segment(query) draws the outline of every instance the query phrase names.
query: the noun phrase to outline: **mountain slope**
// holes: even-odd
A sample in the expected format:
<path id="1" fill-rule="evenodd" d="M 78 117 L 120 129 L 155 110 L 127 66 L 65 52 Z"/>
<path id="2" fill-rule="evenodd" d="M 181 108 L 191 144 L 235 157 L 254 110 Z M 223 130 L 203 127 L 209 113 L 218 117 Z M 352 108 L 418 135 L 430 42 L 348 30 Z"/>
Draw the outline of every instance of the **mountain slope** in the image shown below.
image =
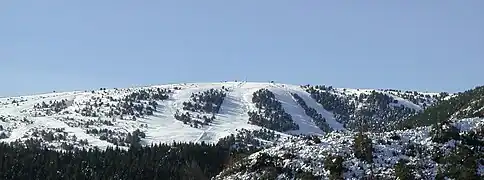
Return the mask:
<path id="1" fill-rule="evenodd" d="M 472 118 L 454 121 L 431 127 L 425 127 L 409 130 L 378 133 L 333 132 L 321 137 L 292 137 L 274 146 L 252 154 L 245 159 L 234 164 L 219 174 L 215 179 L 398 179 L 447 179 L 443 177 L 454 179 L 482 179 L 484 175 L 483 147 L 484 139 L 484 119 Z M 368 150 L 362 151 L 367 146 Z"/>
<path id="2" fill-rule="evenodd" d="M 334 99 L 325 101 L 315 98 L 314 93 L 304 86 L 270 83 L 230 82 L 210 83 L 174 84 L 145 87 L 117 89 L 102 89 L 93 91 L 54 93 L 29 96 L 0 98 L 0 137 L 3 142 L 25 141 L 32 138 L 41 140 L 44 145 L 56 148 L 121 146 L 142 145 L 175 141 L 184 142 L 217 142 L 221 138 L 237 133 L 241 129 L 254 130 L 268 128 L 284 134 L 324 134 L 333 130 L 355 129 L 355 122 L 359 120 L 356 112 L 344 119 L 338 109 L 331 106 Z M 338 98 L 344 100 L 342 106 L 360 108 L 365 105 L 380 107 L 378 96 L 371 101 L 365 100 L 374 92 L 384 92 L 394 100 L 384 106 L 401 107 L 418 111 L 437 101 L 438 96 L 421 93 L 405 93 L 375 90 L 337 89 L 328 92 Z M 255 99 L 253 95 L 258 92 L 263 93 Z M 361 104 L 357 99 L 365 99 Z M 377 121 L 384 124 L 389 121 Z M 383 117 L 388 112 L 382 111 Z M 296 99 L 295 94 L 303 101 Z"/>
<path id="3" fill-rule="evenodd" d="M 402 120 L 419 113 L 424 109 L 434 104 L 442 99 L 446 93 L 424 93 L 412 91 L 404 91 L 388 89 L 386 90 L 359 89 L 334 88 L 330 86 L 314 86 L 306 85 L 301 87 L 312 96 L 311 97 L 324 107 L 327 110 L 333 113 L 335 120 L 345 125 L 345 128 L 352 129 L 366 128 L 370 130 L 383 132 Z"/>
<path id="4" fill-rule="evenodd" d="M 410 128 L 422 126 L 426 126 L 434 124 L 445 121 L 451 119 L 458 119 L 476 117 L 484 117 L 484 86 L 480 86 L 470 90 L 452 95 L 446 97 L 444 101 L 440 101 L 433 106 L 428 108 L 421 113 L 415 115 L 398 124 L 395 128 L 399 129 L 406 128 Z"/>

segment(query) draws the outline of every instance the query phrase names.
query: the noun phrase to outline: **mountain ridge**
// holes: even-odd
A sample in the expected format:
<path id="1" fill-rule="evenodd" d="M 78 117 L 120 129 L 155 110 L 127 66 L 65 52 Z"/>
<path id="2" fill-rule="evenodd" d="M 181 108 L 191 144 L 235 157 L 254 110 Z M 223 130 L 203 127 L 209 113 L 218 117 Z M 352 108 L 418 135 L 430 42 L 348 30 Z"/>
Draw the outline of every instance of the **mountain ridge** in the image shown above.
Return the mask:
<path id="1" fill-rule="evenodd" d="M 116 147 L 136 153 L 136 148 L 152 148 L 154 143 L 169 148 L 167 152 L 172 157 L 179 157 L 178 150 L 172 151 L 169 144 L 192 143 L 194 149 L 208 145 L 225 152 L 219 163 L 228 158 L 229 163 L 210 172 L 210 178 L 217 179 L 360 179 L 368 178 L 395 179 L 442 179 L 446 177 L 457 179 L 477 179 L 484 175 L 484 154 L 484 120 L 478 117 L 484 108 L 482 87 L 456 94 L 440 93 L 424 93 L 413 91 L 335 88 L 331 86 L 294 85 L 277 83 L 222 82 L 218 83 L 203 83 L 158 85 L 145 87 L 68 92 L 6 98 L 0 98 L 0 142 L 9 143 L 15 147 L 31 146 L 63 151 L 97 148 L 108 150 Z M 409 129 L 399 125 L 407 123 L 414 125 Z M 197 169 L 197 162 L 189 161 L 193 167 Z"/>
<path id="2" fill-rule="evenodd" d="M 59 92 L 35 95 L 0 98 L 0 116 L 10 120 L 1 123 L 7 137 L 1 141 L 11 142 L 19 139 L 31 137 L 31 133 L 48 128 L 66 128 L 70 136 L 74 135 L 78 137 L 87 138 L 90 143 L 102 147 L 119 145 L 124 143 L 115 142 L 125 139 L 137 129 L 144 134 L 139 141 L 143 144 L 178 141 L 183 142 L 198 142 L 202 141 L 216 143 L 218 139 L 237 133 L 236 129 L 257 129 L 271 127 L 266 123 L 286 121 L 291 121 L 297 124 L 298 128 L 291 131 L 282 131 L 273 125 L 272 130 L 288 134 L 322 134 L 326 133 L 314 123 L 325 125 L 334 130 L 343 130 L 346 124 L 335 117 L 335 113 L 322 104 L 317 102 L 304 86 L 267 82 L 244 82 L 186 83 L 147 86 L 130 88 L 116 88 L 110 89 L 102 88 L 90 91 Z M 330 88 L 332 93 L 340 97 L 352 96 L 356 94 L 367 94 L 373 92 L 382 92 L 387 93 L 405 106 L 420 109 L 420 105 L 414 104 L 409 100 L 398 96 L 393 91 L 367 90 L 340 88 Z M 256 91 L 265 89 L 273 95 L 273 101 L 263 107 L 256 107 L 253 98 Z M 306 109 L 302 108 L 293 95 L 299 95 L 307 105 Z M 256 120 L 250 117 L 249 110 L 263 123 L 258 125 L 253 124 Z M 430 95 L 434 96 L 438 93 L 417 93 L 421 96 Z M 274 119 L 285 113 L 289 115 L 279 120 Z M 317 114 L 307 115 L 311 108 Z M 274 104 L 279 104 L 280 108 L 272 109 Z M 41 127 L 36 131 L 34 126 Z M 217 113 L 213 110 L 218 106 Z M 267 101 L 264 95 L 262 100 Z M 271 109 L 272 112 L 268 112 L 267 108 Z M 429 102 L 436 98 L 430 98 Z M 319 116 L 318 120 L 313 119 Z"/>

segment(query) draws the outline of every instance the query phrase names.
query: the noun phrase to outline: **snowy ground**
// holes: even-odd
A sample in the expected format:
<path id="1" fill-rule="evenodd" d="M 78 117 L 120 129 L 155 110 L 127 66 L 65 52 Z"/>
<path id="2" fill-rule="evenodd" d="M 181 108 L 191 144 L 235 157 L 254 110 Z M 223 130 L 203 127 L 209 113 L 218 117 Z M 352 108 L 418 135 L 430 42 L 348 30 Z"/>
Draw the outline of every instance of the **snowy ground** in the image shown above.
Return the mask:
<path id="1" fill-rule="evenodd" d="M 325 134 L 311 120 L 290 94 L 295 93 L 301 96 L 308 106 L 313 108 L 324 117 L 332 128 L 336 130 L 344 130 L 343 125 L 337 122 L 332 113 L 327 111 L 318 103 L 303 89 L 297 85 L 270 83 L 242 82 L 220 82 L 218 83 L 195 83 L 162 85 L 146 87 L 101 90 L 81 92 L 80 91 L 72 92 L 53 93 L 29 96 L 0 98 L 0 116 L 10 117 L 11 121 L 0 122 L 6 132 L 9 136 L 1 141 L 9 142 L 28 137 L 28 132 L 33 128 L 50 128 L 63 127 L 67 133 L 75 135 L 79 138 L 88 140 L 92 146 L 106 147 L 113 144 L 102 140 L 95 136 L 86 133 L 86 127 L 80 126 L 74 126 L 70 124 L 84 123 L 97 118 L 81 116 L 73 111 L 83 107 L 86 102 L 92 99 L 100 98 L 102 102 L 109 102 L 108 97 L 120 98 L 133 91 L 141 89 L 158 88 L 165 88 L 174 90 L 169 99 L 164 101 L 158 101 L 158 108 L 154 115 L 139 118 L 135 121 L 124 119 L 117 119 L 113 126 L 99 125 L 99 128 L 106 128 L 121 133 L 128 133 L 138 129 L 145 132 L 146 136 L 143 140 L 143 144 L 159 143 L 163 142 L 168 143 L 175 141 L 182 142 L 216 142 L 221 138 L 236 133 L 236 129 L 260 129 L 261 127 L 248 124 L 248 117 L 247 112 L 256 108 L 251 101 L 252 93 L 262 88 L 266 88 L 273 92 L 281 103 L 285 111 L 291 115 L 301 129 L 285 133 L 292 134 Z M 227 95 L 215 120 L 211 125 L 200 128 L 194 128 L 179 121 L 174 118 L 175 111 L 182 109 L 182 103 L 188 100 L 191 94 L 213 88 L 221 90 L 222 86 L 228 89 Z M 34 105 L 44 102 L 67 100 L 69 106 L 66 110 L 68 114 L 58 114 L 36 117 L 32 114 Z M 366 93 L 372 90 L 344 89 L 349 93 Z M 398 101 L 412 106 L 418 106 L 400 98 Z M 30 122 L 20 122 L 26 117 Z M 72 122 L 64 119 L 73 118 Z"/>
<path id="2" fill-rule="evenodd" d="M 257 152 L 230 168 L 225 169 L 216 179 L 260 179 L 263 175 L 263 169 L 271 166 L 289 169 L 289 172 L 303 171 L 327 180 L 330 172 L 323 162 L 329 155 L 338 155 L 344 158 L 342 165 L 344 166 L 344 179 L 363 179 L 363 177 L 370 174 L 372 169 L 375 176 L 385 179 L 396 179 L 395 174 L 395 164 L 401 159 L 409 160 L 409 164 L 417 165 L 420 169 L 414 173 L 417 179 L 434 179 L 437 172 L 437 168 L 443 166 L 433 161 L 432 154 L 424 153 L 419 154 L 414 151 L 409 151 L 410 145 L 423 149 L 423 152 L 432 152 L 436 148 L 450 151 L 456 142 L 454 139 L 444 143 L 437 143 L 432 141 L 430 134 L 431 127 L 423 127 L 415 129 L 368 134 L 373 143 L 373 163 L 370 164 L 355 157 L 353 148 L 355 132 L 333 132 L 327 134 L 318 142 L 302 138 L 289 138 L 275 146 Z M 477 130 L 483 127 L 484 119 L 480 118 L 467 118 L 453 121 L 452 125 L 458 128 L 460 133 L 464 133 Z M 484 177 L 484 166 L 479 163 L 476 172 L 481 178 Z M 288 173 L 279 173 L 277 179 L 292 179 Z M 258 159 L 262 154 L 272 157 L 269 161 Z M 257 164 L 261 165 L 261 160 L 266 162 L 263 167 L 255 168 Z"/>

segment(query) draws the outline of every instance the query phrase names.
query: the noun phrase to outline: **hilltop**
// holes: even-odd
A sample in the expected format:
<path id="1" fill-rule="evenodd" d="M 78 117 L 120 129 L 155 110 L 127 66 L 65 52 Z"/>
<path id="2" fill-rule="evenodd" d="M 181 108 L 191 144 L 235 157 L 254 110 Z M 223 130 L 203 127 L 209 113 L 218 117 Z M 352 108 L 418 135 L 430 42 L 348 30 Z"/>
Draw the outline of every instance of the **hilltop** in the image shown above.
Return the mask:
<path id="1" fill-rule="evenodd" d="M 123 149 L 133 154 L 140 147 L 144 158 L 151 156 L 174 158 L 185 163 L 175 163 L 162 158 L 155 161 L 173 168 L 176 172 L 189 170 L 201 177 L 210 177 L 214 179 L 373 179 L 441 179 L 445 177 L 456 179 L 477 179 L 484 174 L 484 119 L 483 88 L 479 87 L 461 93 L 451 94 L 443 92 L 433 93 L 386 89 L 355 89 L 318 85 L 295 85 L 275 83 L 239 82 L 221 82 L 217 83 L 188 83 L 129 88 L 120 88 L 43 94 L 27 96 L 0 98 L 0 141 L 8 143 L 13 147 L 42 147 L 61 152 L 65 150 L 79 153 L 79 149 L 106 149 L 105 155 L 90 151 L 92 157 L 101 157 L 114 153 L 123 161 L 123 166 L 132 167 L 124 157 Z M 78 174 L 77 177 L 92 177 L 107 176 L 95 168 L 95 174 Z M 138 170 L 121 173 L 119 177 L 129 177 Z M 148 173 L 138 177 L 152 178 Z M 94 166 L 100 162 L 89 160 Z M 66 158 L 77 159 L 65 153 Z M 34 150 L 39 154 L 46 150 Z M 185 177 L 191 174 L 178 174 Z M 197 152 L 193 158 L 191 152 Z M 154 162 L 137 162 L 150 164 Z"/>
<path id="2" fill-rule="evenodd" d="M 219 83 L 203 83 L 173 84 L 145 87 L 110 89 L 101 88 L 97 90 L 54 93 L 16 97 L 0 98 L 0 120 L 2 141 L 6 142 L 23 141 L 30 138 L 43 139 L 46 145 L 58 147 L 72 144 L 77 147 L 85 147 L 129 146 L 132 138 L 142 144 L 169 142 L 202 142 L 215 143 L 220 139 L 236 133 L 241 129 L 252 130 L 268 129 L 284 135 L 311 134 L 324 134 L 331 131 L 353 130 L 358 128 L 358 123 L 363 119 L 371 124 L 370 128 L 380 130 L 404 118 L 417 113 L 441 99 L 441 93 L 423 93 L 411 91 L 334 88 L 330 86 L 304 86 L 274 83 L 238 82 L 221 82 Z"/>

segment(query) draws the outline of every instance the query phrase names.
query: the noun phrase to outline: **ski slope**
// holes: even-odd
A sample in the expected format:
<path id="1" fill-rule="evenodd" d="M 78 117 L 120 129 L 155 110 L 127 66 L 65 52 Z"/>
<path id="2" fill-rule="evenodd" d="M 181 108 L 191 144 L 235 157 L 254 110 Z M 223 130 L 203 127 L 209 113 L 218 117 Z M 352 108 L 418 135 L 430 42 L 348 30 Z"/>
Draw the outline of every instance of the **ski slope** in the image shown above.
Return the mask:
<path id="1" fill-rule="evenodd" d="M 273 92 L 285 111 L 291 115 L 295 123 L 299 125 L 299 130 L 278 133 L 293 134 L 324 134 L 305 113 L 304 109 L 293 99 L 291 93 L 295 93 L 302 97 L 308 106 L 314 109 L 326 119 L 331 128 L 335 130 L 344 130 L 343 125 L 336 121 L 333 114 L 318 103 L 303 89 L 297 85 L 257 82 L 219 82 L 215 83 L 194 83 L 174 84 L 118 89 L 109 89 L 103 90 L 54 93 L 16 97 L 0 98 L 0 116 L 10 120 L 0 121 L 3 131 L 8 137 L 0 140 L 6 142 L 10 142 L 31 138 L 34 130 L 39 131 L 50 128 L 64 128 L 64 132 L 69 136 L 74 136 L 78 139 L 83 139 L 89 141 L 89 146 L 105 147 L 116 145 L 92 134 L 88 134 L 86 130 L 99 129 L 107 129 L 122 137 L 138 129 L 146 134 L 140 143 L 147 145 L 154 143 L 189 142 L 201 142 L 216 143 L 219 139 L 236 133 L 238 129 L 244 129 L 255 130 L 263 128 L 248 123 L 249 116 L 247 112 L 255 110 L 255 106 L 252 102 L 252 94 L 259 89 L 265 88 Z M 167 100 L 157 101 L 157 109 L 152 115 L 140 117 L 133 120 L 126 117 L 111 118 L 105 117 L 87 117 L 76 112 L 95 101 L 115 105 L 110 99 L 122 98 L 134 91 L 154 88 L 165 88 L 173 91 Z M 182 110 L 184 102 L 189 101 L 192 94 L 212 89 L 221 89 L 226 88 L 226 95 L 218 113 L 214 114 L 216 118 L 210 125 L 196 128 L 188 125 L 174 118 L 175 113 Z M 39 115 L 34 106 L 43 102 L 58 101 L 65 100 L 68 107 L 59 113 Z M 106 110 L 103 106 L 93 110 L 100 113 Z M 108 125 L 97 123 L 103 121 L 112 121 L 113 125 Z M 355 93 L 360 90 L 351 90 L 347 90 Z M 418 106 L 414 104 L 408 104 L 412 107 Z M 29 121 L 22 122 L 23 118 Z M 410 103 L 406 100 L 401 102 Z"/>

